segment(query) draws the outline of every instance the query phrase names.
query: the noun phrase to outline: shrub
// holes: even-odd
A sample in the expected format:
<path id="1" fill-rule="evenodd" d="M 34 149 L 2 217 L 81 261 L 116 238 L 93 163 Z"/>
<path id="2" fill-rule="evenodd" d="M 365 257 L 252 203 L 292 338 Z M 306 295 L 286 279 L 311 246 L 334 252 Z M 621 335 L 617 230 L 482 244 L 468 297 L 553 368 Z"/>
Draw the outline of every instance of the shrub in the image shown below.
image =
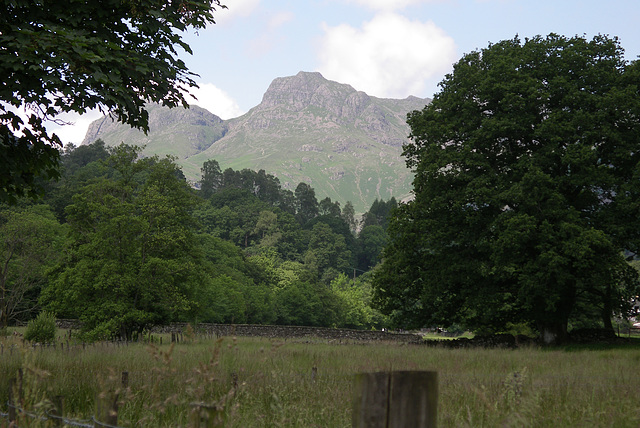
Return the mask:
<path id="1" fill-rule="evenodd" d="M 42 343 L 55 341 L 56 331 L 55 316 L 49 312 L 43 311 L 36 318 L 29 321 L 24 336 L 25 340 Z"/>

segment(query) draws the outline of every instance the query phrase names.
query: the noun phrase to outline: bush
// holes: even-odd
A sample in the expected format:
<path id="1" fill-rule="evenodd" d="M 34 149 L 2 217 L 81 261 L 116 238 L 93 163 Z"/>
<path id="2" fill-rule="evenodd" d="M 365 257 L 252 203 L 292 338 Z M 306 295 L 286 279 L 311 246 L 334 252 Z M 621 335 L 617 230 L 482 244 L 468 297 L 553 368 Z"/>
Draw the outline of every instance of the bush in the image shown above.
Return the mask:
<path id="1" fill-rule="evenodd" d="M 24 336 L 25 340 L 42 343 L 55 341 L 56 331 L 55 316 L 49 312 L 43 311 L 36 318 L 29 321 Z"/>

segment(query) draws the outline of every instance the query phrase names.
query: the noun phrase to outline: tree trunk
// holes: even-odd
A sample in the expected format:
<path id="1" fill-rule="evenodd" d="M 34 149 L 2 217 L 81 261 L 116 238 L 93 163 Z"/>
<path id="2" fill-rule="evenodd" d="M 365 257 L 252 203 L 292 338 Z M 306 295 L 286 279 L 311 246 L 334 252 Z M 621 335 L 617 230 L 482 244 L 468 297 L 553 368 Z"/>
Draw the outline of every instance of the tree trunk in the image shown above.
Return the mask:
<path id="1" fill-rule="evenodd" d="M 8 306 L 7 299 L 6 276 L 6 264 L 5 266 L 5 270 L 0 277 L 0 331 L 8 326 Z"/>
<path id="2" fill-rule="evenodd" d="M 601 315 L 602 320 L 604 329 L 609 330 L 613 332 L 614 330 L 611 318 L 613 314 L 612 295 L 613 294 L 611 285 L 607 285 L 606 288 L 603 304 Z"/>
<path id="3" fill-rule="evenodd" d="M 556 322 L 547 324 L 539 325 L 538 329 L 539 329 L 541 337 L 543 344 L 548 345 L 561 344 L 566 340 L 567 336 L 567 322 Z"/>
<path id="4" fill-rule="evenodd" d="M 7 307 L 6 300 L 4 296 L 4 292 L 2 292 L 3 296 L 0 296 L 0 330 L 2 330 L 8 326 L 8 320 Z"/>

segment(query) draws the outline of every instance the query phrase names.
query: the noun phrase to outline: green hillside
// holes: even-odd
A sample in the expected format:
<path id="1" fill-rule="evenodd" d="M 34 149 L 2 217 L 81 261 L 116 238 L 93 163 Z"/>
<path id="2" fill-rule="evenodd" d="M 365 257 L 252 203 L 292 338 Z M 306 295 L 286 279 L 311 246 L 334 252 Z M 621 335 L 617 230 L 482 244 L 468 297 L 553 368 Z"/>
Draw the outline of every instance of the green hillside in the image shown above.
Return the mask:
<path id="1" fill-rule="evenodd" d="M 347 85 L 327 80 L 318 73 L 301 72 L 294 76 L 275 79 L 264 95 L 261 103 L 242 116 L 224 121 L 205 110 L 195 106 L 189 109 L 166 109 L 159 106 L 149 106 L 150 130 L 148 135 L 116 123 L 107 118 L 95 122 L 91 125 L 84 142 L 89 143 L 100 137 L 109 145 L 116 145 L 122 142 L 145 146 L 144 154 L 175 155 L 188 179 L 195 183 L 200 179 L 200 168 L 207 159 L 216 159 L 222 168 L 264 170 L 278 177 L 283 187 L 293 189 L 301 182 L 309 183 L 315 190 L 319 199 L 327 196 L 344 204 L 350 200 L 358 212 L 364 212 L 375 199 L 404 199 L 410 196 L 412 175 L 405 167 L 401 152 L 410 130 L 404 121 L 409 111 L 423 108 L 430 100 L 411 97 L 402 100 L 374 98 Z"/>

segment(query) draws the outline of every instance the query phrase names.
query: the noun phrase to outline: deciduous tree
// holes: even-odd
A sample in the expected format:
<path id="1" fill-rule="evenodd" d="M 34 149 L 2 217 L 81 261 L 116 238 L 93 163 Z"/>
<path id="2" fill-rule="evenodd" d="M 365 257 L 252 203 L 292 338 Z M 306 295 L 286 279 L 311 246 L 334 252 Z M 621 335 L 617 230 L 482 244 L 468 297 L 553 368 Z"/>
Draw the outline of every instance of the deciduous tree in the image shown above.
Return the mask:
<path id="1" fill-rule="evenodd" d="M 67 259 L 58 271 L 58 278 L 43 291 L 42 299 L 55 314 L 78 317 L 83 323 L 83 328 L 91 338 L 128 337 L 154 324 L 175 320 L 192 310 L 195 295 L 203 289 L 204 273 L 199 267 L 200 261 L 192 231 L 193 223 L 190 212 L 194 199 L 186 182 L 178 178 L 178 167 L 169 159 L 160 160 L 156 158 L 137 160 L 137 149 L 121 145 L 113 150 L 108 162 L 116 172 L 113 179 L 105 178 L 88 185 L 73 198 L 73 203 L 67 209 L 72 240 Z"/>
<path id="2" fill-rule="evenodd" d="M 41 289 L 47 282 L 46 270 L 51 267 L 58 261 L 65 237 L 65 229 L 58 222 L 48 207 L 44 205 L 36 205 L 24 207 L 0 207 L 0 330 L 7 326 L 9 322 L 14 321 L 22 316 L 33 314 L 37 308 L 37 300 Z"/>
<path id="3" fill-rule="evenodd" d="M 2 3 L 0 19 L 0 156 L 3 172 L 0 176 L 0 201 L 14 201 L 18 195 L 34 196 L 42 191 L 36 177 L 57 177 L 60 141 L 57 135 L 48 133 L 45 127 L 46 121 L 66 112 L 82 113 L 95 108 L 111 113 L 117 120 L 147 131 L 148 117 L 144 103 L 155 102 L 171 107 L 186 104 L 185 91 L 196 84 L 175 48 L 191 53 L 191 49 L 182 39 L 183 32 L 189 27 L 202 28 L 214 22 L 213 13 L 216 7 L 223 7 L 218 0 L 124 0 L 99 0 L 88 2 L 74 2 L 7 0 Z M 18 115 L 18 109 L 29 109 L 27 123 Z"/>
<path id="4" fill-rule="evenodd" d="M 528 322 L 534 325 L 548 342 L 564 339 L 569 320 L 587 304 L 600 308 L 602 326 L 609 327 L 613 312 L 620 312 L 635 293 L 638 275 L 631 275 L 621 251 L 638 252 L 640 232 L 638 225 L 640 180 L 640 95 L 639 62 L 625 62 L 619 40 L 603 36 L 568 38 L 552 34 L 523 41 L 515 37 L 464 56 L 440 85 L 441 90 L 424 110 L 409 113 L 412 142 L 404 147 L 407 165 L 414 170 L 415 200 L 401 206 L 389 229 L 391 243 L 385 252 L 386 259 L 376 278 L 376 299 L 386 313 L 393 313 L 398 323 L 415 326 L 463 322 L 473 328 L 503 329 L 508 322 Z"/>

